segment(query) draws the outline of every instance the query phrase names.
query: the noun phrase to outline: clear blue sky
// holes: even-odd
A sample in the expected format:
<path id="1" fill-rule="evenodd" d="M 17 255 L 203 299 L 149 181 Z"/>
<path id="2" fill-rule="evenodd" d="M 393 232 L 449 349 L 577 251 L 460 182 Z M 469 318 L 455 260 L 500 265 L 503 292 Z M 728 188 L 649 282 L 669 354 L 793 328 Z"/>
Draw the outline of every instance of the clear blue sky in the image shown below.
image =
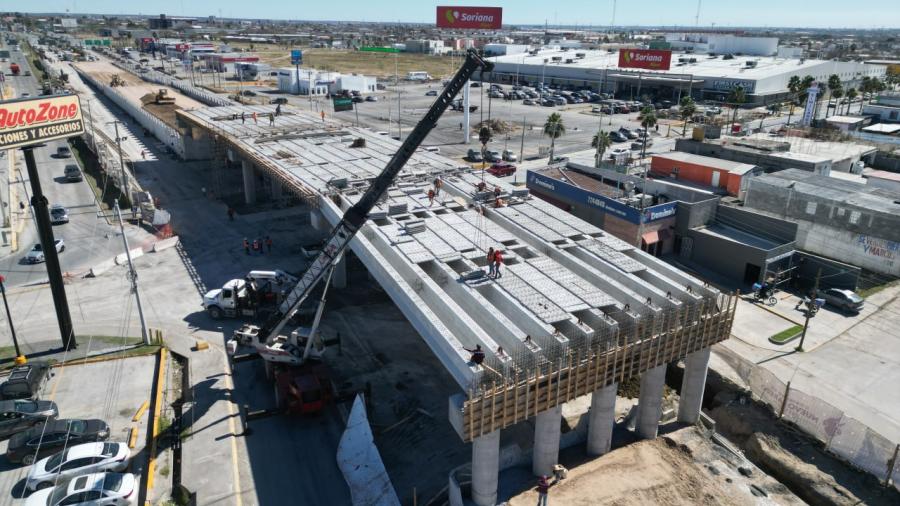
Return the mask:
<path id="1" fill-rule="evenodd" d="M 504 22 L 520 24 L 544 24 L 608 26 L 612 17 L 612 0 L 527 0 L 501 1 L 353 0 L 324 1 L 316 0 L 158 0 L 146 3 L 117 0 L 31 0 L 18 2 L 7 0 L 1 3 L 0 10 L 26 10 L 32 12 L 60 12 L 124 14 L 207 16 L 316 20 L 434 22 L 436 5 L 482 5 L 504 7 Z M 760 26 L 886 28 L 900 28 L 900 0 L 864 0 L 855 2 L 846 0 L 757 0 L 753 1 L 707 0 L 703 4 L 700 16 L 700 26 Z M 670 25 L 693 26 L 697 5 L 696 0 L 619 0 L 615 20 L 616 25 Z"/>

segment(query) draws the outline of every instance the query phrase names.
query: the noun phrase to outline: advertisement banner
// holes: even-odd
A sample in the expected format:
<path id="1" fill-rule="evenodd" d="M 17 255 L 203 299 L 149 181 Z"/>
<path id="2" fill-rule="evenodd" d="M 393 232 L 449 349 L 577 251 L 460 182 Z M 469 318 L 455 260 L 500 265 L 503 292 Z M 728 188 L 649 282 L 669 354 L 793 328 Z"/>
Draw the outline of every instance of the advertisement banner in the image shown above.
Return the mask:
<path id="1" fill-rule="evenodd" d="M 291 64 L 296 66 L 297 65 L 302 65 L 303 58 L 302 57 L 302 50 L 298 50 L 294 49 L 296 50 L 291 50 L 290 57 L 291 55 Z"/>
<path id="2" fill-rule="evenodd" d="M 502 8 L 496 7 L 447 6 L 437 6 L 437 27 L 442 28 L 465 29 L 500 29 L 502 25 Z"/>
<path id="3" fill-rule="evenodd" d="M 671 56 L 672 52 L 667 50 L 635 49 L 620 49 L 618 65 L 619 68 L 633 68 L 655 70 L 670 70 Z"/>
<path id="4" fill-rule="evenodd" d="M 807 100 L 801 120 L 800 125 L 803 126 L 809 126 L 813 120 L 814 115 L 818 98 L 819 88 L 818 83 L 814 82 L 807 91 Z"/>
<path id="5" fill-rule="evenodd" d="M 0 149 L 10 149 L 84 134 L 81 106 L 77 95 L 63 95 L 5 102 L 0 103 Z"/>

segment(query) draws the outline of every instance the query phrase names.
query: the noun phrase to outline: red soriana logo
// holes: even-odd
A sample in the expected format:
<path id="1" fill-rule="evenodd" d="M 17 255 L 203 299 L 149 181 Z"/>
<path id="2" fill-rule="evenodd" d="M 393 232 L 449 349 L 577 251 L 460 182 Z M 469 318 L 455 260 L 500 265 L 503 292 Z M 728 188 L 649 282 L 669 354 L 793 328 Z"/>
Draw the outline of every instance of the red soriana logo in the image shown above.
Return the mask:
<path id="1" fill-rule="evenodd" d="M 77 95 L 62 95 L 64 96 L 44 97 L 26 100 L 19 100 L 0 103 L 0 149 L 8 149 L 40 143 L 50 140 L 76 136 L 84 133 L 82 113 Z"/>
<path id="2" fill-rule="evenodd" d="M 502 25 L 502 8 L 496 7 L 473 7 L 451 6 L 437 6 L 437 27 L 442 28 L 471 29 L 500 29 Z"/>
<path id="3" fill-rule="evenodd" d="M 671 62 L 671 51 L 664 50 L 626 49 L 620 49 L 618 67 L 621 68 L 635 68 L 657 70 L 669 70 Z"/>

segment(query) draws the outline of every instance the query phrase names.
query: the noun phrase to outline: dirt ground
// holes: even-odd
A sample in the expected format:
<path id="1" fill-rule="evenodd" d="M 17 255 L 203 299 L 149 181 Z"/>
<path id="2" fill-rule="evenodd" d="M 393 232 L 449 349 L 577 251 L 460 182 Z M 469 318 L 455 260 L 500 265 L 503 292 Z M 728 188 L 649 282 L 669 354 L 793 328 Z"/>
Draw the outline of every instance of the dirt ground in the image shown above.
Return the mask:
<path id="1" fill-rule="evenodd" d="M 358 73 L 380 78 L 393 77 L 396 69 L 402 79 L 410 71 L 425 71 L 435 78 L 440 78 L 448 76 L 455 71 L 461 61 L 459 57 L 440 56 L 400 53 L 396 54 L 358 51 L 302 48 L 303 54 L 303 66 L 323 70 L 351 73 Z M 254 45 L 253 53 L 257 54 L 262 62 L 277 67 L 290 66 L 290 50 L 269 45 L 265 46 Z"/>
<path id="2" fill-rule="evenodd" d="M 551 504 L 584 505 L 612 504 L 619 506 L 719 504 L 717 505 L 751 505 L 767 503 L 790 505 L 804 504 L 782 485 L 752 466 L 747 477 L 737 470 L 742 461 L 702 436 L 698 429 L 687 427 L 653 440 L 635 442 L 616 449 L 603 457 L 572 463 L 566 461 L 573 458 L 570 452 L 563 452 L 561 462 L 569 467 L 568 477 L 552 487 L 549 496 Z M 537 494 L 533 487 L 534 478 L 529 476 L 526 490 L 508 499 L 509 506 L 534 505 L 537 501 Z"/>

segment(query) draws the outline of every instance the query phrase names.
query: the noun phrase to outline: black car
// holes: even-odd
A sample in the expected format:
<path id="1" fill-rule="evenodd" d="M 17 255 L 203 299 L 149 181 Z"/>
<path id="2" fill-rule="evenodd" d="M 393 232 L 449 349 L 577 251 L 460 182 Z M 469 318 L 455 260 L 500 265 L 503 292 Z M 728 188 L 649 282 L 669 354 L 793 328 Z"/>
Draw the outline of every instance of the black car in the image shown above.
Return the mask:
<path id="1" fill-rule="evenodd" d="M 611 131 L 609 134 L 610 139 L 614 142 L 624 142 L 629 141 L 627 137 L 621 133 L 617 131 Z"/>
<path id="2" fill-rule="evenodd" d="M 39 423 L 49 418 L 54 419 L 58 416 L 58 410 L 56 404 L 51 401 L 13 400 L 0 401 L 0 437 L 7 437 L 13 434 L 26 430 Z"/>
<path id="3" fill-rule="evenodd" d="M 282 97 L 278 97 L 278 98 L 271 99 L 269 103 L 272 104 L 279 104 L 277 105 L 287 104 L 288 102 L 287 98 Z"/>
<path id="4" fill-rule="evenodd" d="M 6 456 L 9 462 L 30 465 L 36 461 L 55 453 L 64 448 L 79 444 L 107 440 L 110 433 L 109 427 L 104 421 L 96 419 L 57 419 L 48 421 L 44 424 L 39 423 L 26 431 L 13 435 L 9 440 Z"/>
<path id="5" fill-rule="evenodd" d="M 14 367 L 11 371 L 5 382 L 0 386 L 0 398 L 7 400 L 13 399 L 36 398 L 44 384 L 49 377 L 50 366 L 47 362 L 39 361 L 32 361 L 32 362 Z"/>

